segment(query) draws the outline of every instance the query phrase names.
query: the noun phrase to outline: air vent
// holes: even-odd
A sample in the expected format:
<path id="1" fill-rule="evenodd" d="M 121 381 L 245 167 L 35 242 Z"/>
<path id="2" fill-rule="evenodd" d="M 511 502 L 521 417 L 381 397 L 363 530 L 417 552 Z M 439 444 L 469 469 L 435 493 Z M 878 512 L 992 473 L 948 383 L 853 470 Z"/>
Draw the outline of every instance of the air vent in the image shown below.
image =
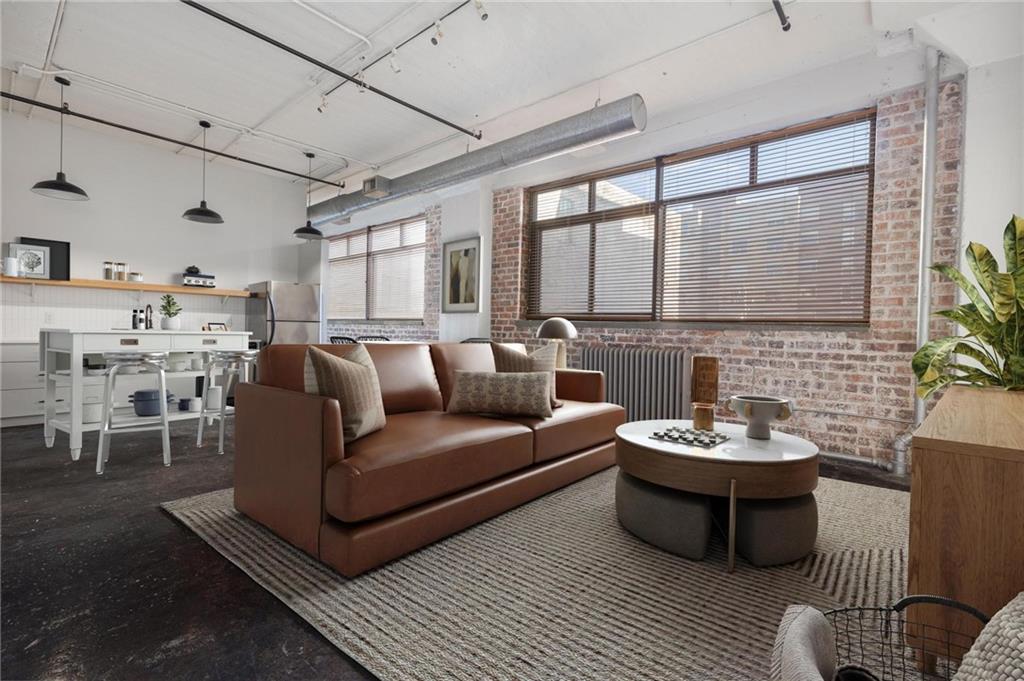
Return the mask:
<path id="1" fill-rule="evenodd" d="M 365 196 L 373 198 L 382 198 L 387 197 L 390 193 L 390 186 L 391 182 L 390 178 L 379 176 L 374 176 L 364 180 L 362 192 Z"/>

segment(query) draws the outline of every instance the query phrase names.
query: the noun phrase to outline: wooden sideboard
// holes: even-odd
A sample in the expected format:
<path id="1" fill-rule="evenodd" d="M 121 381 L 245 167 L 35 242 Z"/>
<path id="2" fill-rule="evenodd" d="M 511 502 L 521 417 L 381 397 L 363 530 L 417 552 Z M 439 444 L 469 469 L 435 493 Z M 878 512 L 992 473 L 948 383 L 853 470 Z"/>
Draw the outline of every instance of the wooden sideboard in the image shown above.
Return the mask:
<path id="1" fill-rule="evenodd" d="M 908 593 L 945 596 L 971 605 L 991 616 L 1024 588 L 1024 392 L 1008 392 L 1000 389 L 951 386 L 913 435 L 910 534 L 908 570 Z M 981 626 L 969 616 L 930 606 L 914 606 L 920 609 L 907 617 L 914 621 L 975 635 Z"/>

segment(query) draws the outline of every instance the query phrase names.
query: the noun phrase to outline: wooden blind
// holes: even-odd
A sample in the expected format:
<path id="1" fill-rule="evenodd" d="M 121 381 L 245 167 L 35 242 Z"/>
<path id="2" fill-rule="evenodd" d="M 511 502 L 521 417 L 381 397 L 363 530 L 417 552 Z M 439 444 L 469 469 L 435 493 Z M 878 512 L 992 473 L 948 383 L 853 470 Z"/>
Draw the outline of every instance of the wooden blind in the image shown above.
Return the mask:
<path id="1" fill-rule="evenodd" d="M 641 164 L 530 190 L 530 267 L 527 296 L 528 312 L 531 317 L 568 316 L 576 318 L 684 321 L 858 323 L 868 321 L 874 134 L 874 111 L 862 111 Z"/>
<path id="2" fill-rule="evenodd" d="M 407 220 L 372 227 L 367 230 L 331 238 L 329 249 L 328 317 L 332 319 L 422 319 L 424 307 L 424 287 L 426 222 L 422 216 Z"/>

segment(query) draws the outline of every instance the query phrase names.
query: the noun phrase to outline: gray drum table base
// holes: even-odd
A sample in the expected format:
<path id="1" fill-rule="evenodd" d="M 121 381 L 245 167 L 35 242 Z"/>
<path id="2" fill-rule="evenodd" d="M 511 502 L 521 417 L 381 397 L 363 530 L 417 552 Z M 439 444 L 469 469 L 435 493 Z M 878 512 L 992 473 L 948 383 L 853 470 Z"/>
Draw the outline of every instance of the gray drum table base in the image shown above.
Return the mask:
<path id="1" fill-rule="evenodd" d="M 784 564 L 801 559 L 813 550 L 817 536 L 818 522 L 817 506 L 813 493 L 782 499 L 738 499 L 736 506 L 736 529 L 735 550 L 754 565 L 760 567 Z"/>
<path id="2" fill-rule="evenodd" d="M 693 560 L 701 560 L 706 552 L 711 531 L 712 517 L 710 501 L 706 495 L 689 493 L 653 484 L 619 471 L 616 483 L 615 503 L 619 522 L 628 531 L 642 540 L 671 553 Z"/>

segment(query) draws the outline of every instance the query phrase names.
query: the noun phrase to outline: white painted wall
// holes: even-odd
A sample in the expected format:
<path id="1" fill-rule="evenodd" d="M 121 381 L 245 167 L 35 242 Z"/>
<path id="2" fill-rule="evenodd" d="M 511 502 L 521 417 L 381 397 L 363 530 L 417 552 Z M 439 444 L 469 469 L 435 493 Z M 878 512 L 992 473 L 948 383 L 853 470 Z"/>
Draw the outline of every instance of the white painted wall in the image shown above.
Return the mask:
<path id="1" fill-rule="evenodd" d="M 441 202 L 441 243 L 473 237 L 479 235 L 481 239 L 480 290 L 480 309 L 478 313 L 440 313 L 439 334 L 441 341 L 459 341 L 471 337 L 490 337 L 490 288 L 492 219 L 491 188 L 488 177 L 483 180 L 464 185 L 467 192 L 444 198 Z"/>
<path id="2" fill-rule="evenodd" d="M 962 202 L 962 245 L 975 241 L 986 245 L 1004 267 L 1002 232 L 1011 214 L 1024 215 L 1024 100 L 1024 57 L 1018 57 L 969 69 L 966 80 L 966 106 Z"/>
<path id="3" fill-rule="evenodd" d="M 486 337 L 490 335 L 490 288 L 492 213 L 492 199 L 490 178 L 483 178 L 432 193 L 416 195 L 391 202 L 354 214 L 347 225 L 320 225 L 326 236 L 332 236 L 417 215 L 424 212 L 428 206 L 441 205 L 441 243 L 479 235 L 481 239 L 481 304 L 479 313 L 441 313 L 439 321 L 439 339 L 443 341 L 459 341 L 469 337 Z M 327 247 L 325 241 L 322 253 L 322 269 L 326 271 Z"/>
<path id="4" fill-rule="evenodd" d="M 207 165 L 207 194 L 209 205 L 226 219 L 223 225 L 205 225 L 181 219 L 182 211 L 199 204 L 201 166 L 197 156 L 180 154 L 123 136 L 72 125 L 65 125 L 65 170 L 69 179 L 90 194 L 89 202 L 68 202 L 41 197 L 28 190 L 37 180 L 52 179 L 57 169 L 58 133 L 57 123 L 37 112 L 30 120 L 21 114 L 4 112 L 0 121 L 0 141 L 2 152 L 2 211 L 0 215 L 0 236 L 5 243 L 26 236 L 71 241 L 71 277 L 101 279 L 104 260 L 125 261 L 149 283 L 180 283 L 180 272 L 191 263 L 216 276 L 219 287 L 243 288 L 250 283 L 268 279 L 297 280 L 299 243 L 290 233 L 305 220 L 304 186 L 279 177 L 244 170 L 222 162 Z"/>

